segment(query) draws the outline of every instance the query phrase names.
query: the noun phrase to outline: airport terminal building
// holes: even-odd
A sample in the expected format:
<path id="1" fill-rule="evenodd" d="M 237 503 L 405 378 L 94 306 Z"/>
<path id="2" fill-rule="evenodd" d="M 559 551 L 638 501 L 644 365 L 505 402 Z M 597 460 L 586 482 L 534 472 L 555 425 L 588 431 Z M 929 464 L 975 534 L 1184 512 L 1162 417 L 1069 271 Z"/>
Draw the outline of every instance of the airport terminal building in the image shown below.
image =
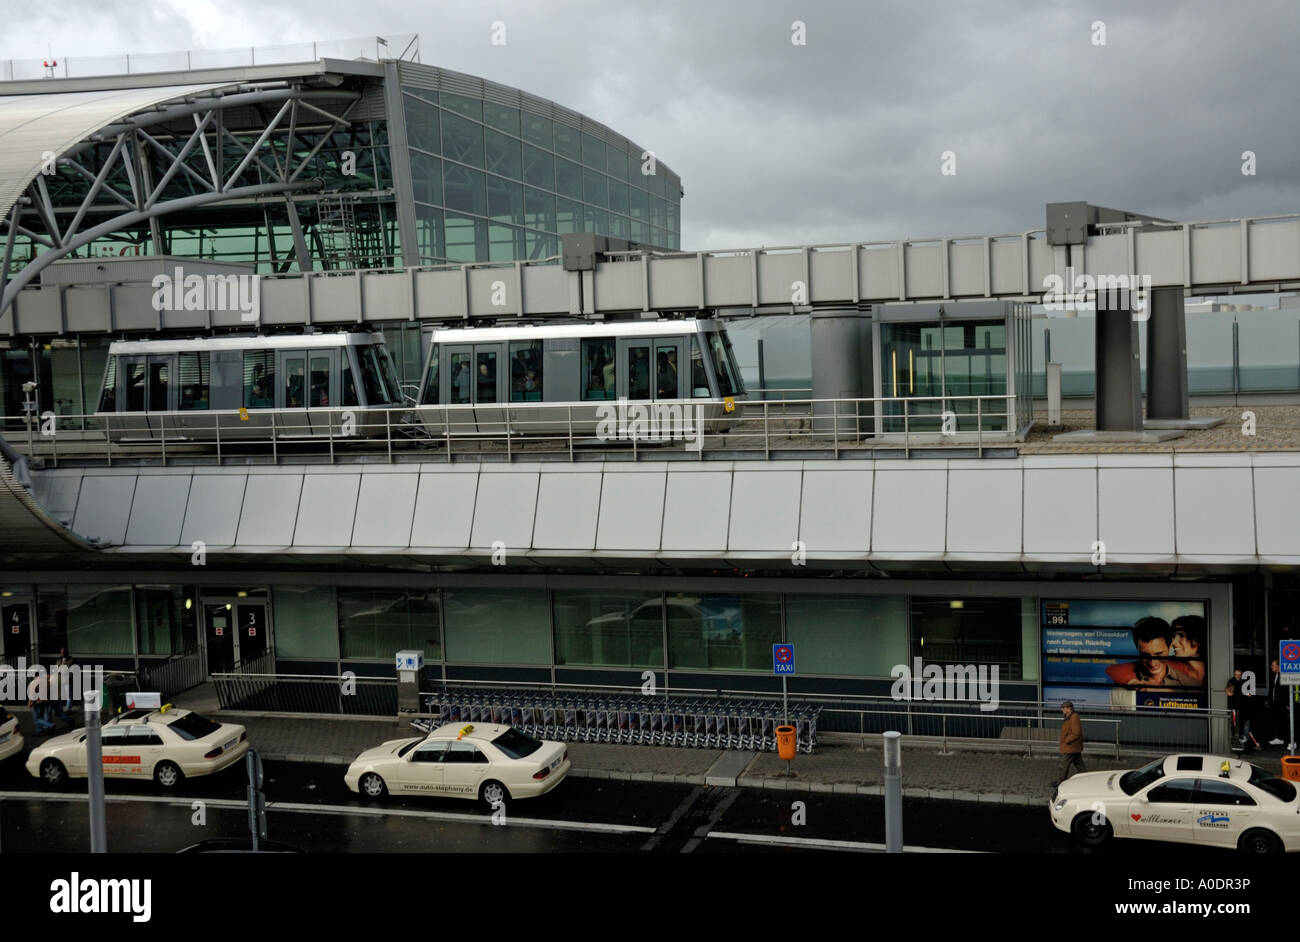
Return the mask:
<path id="1" fill-rule="evenodd" d="M 447 682 L 639 687 L 651 671 L 658 690 L 774 692 L 772 644 L 794 643 L 799 664 L 791 691 L 840 699 L 839 729 L 879 728 L 856 708 L 895 701 L 899 665 L 996 666 L 1001 700 L 1044 711 L 1069 698 L 1092 716 L 1146 717 L 1144 740 L 1223 745 L 1224 680 L 1239 666 L 1265 678 L 1270 655 L 1300 619 L 1300 453 L 1282 448 L 1082 447 L 1043 453 L 1023 446 L 1036 417 L 1027 303 L 1042 275 L 1083 241 L 1096 259 L 1114 237 L 1153 254 L 1165 244 L 1131 220 L 968 245 L 863 245 L 777 254 L 680 252 L 682 181 L 649 149 L 582 115 L 522 90 L 403 59 L 304 62 L 0 82 L 0 208 L 4 303 L 0 310 L 0 603 L 6 663 L 49 661 L 65 646 L 78 662 L 137 672 L 170 687 L 242 674 L 265 686 L 337 682 L 347 672 L 390 685 L 395 651 L 423 651 L 425 689 Z M 78 451 L 105 438 L 95 414 L 111 342 L 236 334 L 239 314 L 151 308 L 151 279 L 175 267 L 261 275 L 261 331 L 285 335 L 344 329 L 382 331 L 401 385 L 420 385 L 432 325 L 485 323 L 490 315 L 576 323 L 756 311 L 812 314 L 814 406 L 778 417 L 749 402 L 740 427 L 697 450 L 567 447 L 559 455 L 509 443 L 470 454 L 389 435 L 371 451 L 306 455 L 287 448 L 225 454 L 196 449 Z M 1115 404 L 1143 403 L 1129 311 L 1098 325 L 1098 430 L 1124 427 Z M 1207 264 L 1163 290 L 1182 295 L 1232 280 Z M 1238 283 L 1295 286 L 1259 261 Z M 807 435 L 796 448 L 772 445 L 778 421 Z M 1099 358 L 1132 343 L 1132 374 Z M 509 289 L 506 309 L 493 309 L 498 284 Z M 1163 381 L 1178 365 L 1147 361 Z M 52 436 L 26 417 L 49 414 Z M 945 440 L 949 412 L 960 434 Z"/>

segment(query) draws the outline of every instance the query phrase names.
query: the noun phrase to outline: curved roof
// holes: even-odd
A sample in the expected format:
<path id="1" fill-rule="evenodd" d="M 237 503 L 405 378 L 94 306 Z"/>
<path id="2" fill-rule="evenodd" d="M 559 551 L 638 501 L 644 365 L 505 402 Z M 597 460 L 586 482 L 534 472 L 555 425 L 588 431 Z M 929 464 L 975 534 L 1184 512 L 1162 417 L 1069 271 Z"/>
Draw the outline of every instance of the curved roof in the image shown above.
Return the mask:
<path id="1" fill-rule="evenodd" d="M 207 92 L 232 83 L 215 83 L 61 92 L 30 95 L 0 96 L 0 219 L 5 217 L 16 200 L 40 172 L 47 152 L 58 156 L 97 131 L 141 110 L 185 96 Z"/>

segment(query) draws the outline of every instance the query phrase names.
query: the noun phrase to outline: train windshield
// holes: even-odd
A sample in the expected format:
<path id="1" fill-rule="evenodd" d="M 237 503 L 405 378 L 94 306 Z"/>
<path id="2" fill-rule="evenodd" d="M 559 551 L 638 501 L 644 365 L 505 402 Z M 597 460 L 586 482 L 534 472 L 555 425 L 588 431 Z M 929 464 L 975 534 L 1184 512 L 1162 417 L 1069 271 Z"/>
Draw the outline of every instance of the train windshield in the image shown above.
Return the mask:
<path id="1" fill-rule="evenodd" d="M 427 405 L 436 405 L 439 401 L 439 372 L 440 350 L 437 344 L 434 344 L 431 350 L 428 369 L 421 398 L 421 403 Z"/>
<path id="2" fill-rule="evenodd" d="M 719 386 L 718 394 L 723 397 L 735 396 L 743 394 L 744 388 L 731 349 L 729 339 L 725 334 L 715 331 L 711 331 L 706 334 L 715 374 L 718 378 Z"/>
<path id="3" fill-rule="evenodd" d="M 363 345 L 356 348 L 360 367 L 361 377 L 367 405 L 381 405 L 397 403 L 397 383 L 391 364 L 382 350 L 373 345 Z"/>

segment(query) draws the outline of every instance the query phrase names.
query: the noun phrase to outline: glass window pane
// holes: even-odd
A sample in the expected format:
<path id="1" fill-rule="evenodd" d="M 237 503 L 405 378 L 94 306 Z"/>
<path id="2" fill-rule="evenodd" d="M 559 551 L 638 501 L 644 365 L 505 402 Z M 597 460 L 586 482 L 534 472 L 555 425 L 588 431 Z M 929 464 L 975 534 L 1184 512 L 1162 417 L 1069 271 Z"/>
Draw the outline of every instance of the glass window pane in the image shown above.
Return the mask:
<path id="1" fill-rule="evenodd" d="M 470 365 L 471 357 L 470 353 L 453 353 L 450 358 L 451 370 L 451 404 L 470 404 L 470 392 L 471 386 L 470 377 L 471 369 Z"/>
<path id="2" fill-rule="evenodd" d="M 511 401 L 541 401 L 543 397 L 543 346 L 540 340 L 512 342 L 509 344 Z"/>
<path id="3" fill-rule="evenodd" d="M 692 335 L 691 340 L 692 382 L 692 397 L 707 398 L 711 396 L 703 355 L 698 336 Z"/>
<path id="4" fill-rule="evenodd" d="M 120 358 L 113 357 L 108 359 L 107 368 L 104 373 L 103 384 L 97 412 L 117 412 L 117 364 Z"/>
<path id="5" fill-rule="evenodd" d="M 656 592 L 613 592 L 589 590 L 556 590 L 554 594 L 556 664 L 591 666 L 664 668 L 662 609 L 661 595 Z"/>
<path id="6" fill-rule="evenodd" d="M 445 625 L 448 662 L 549 665 L 551 661 L 549 599 L 546 590 L 448 590 L 445 594 Z"/>
<path id="7" fill-rule="evenodd" d="M 337 592 L 339 631 L 342 657 L 346 659 L 381 659 L 390 662 L 398 650 L 423 650 L 426 660 L 441 661 L 437 590 L 382 590 L 339 588 Z"/>
<path id="8" fill-rule="evenodd" d="M 243 353 L 243 383 L 244 391 L 243 400 L 245 408 L 253 409 L 274 408 L 275 364 L 274 352 L 269 350 L 248 350 Z"/>
<path id="9" fill-rule="evenodd" d="M 628 398 L 634 400 L 650 399 L 650 375 L 649 360 L 650 350 L 648 345 L 637 345 L 627 347 L 628 363 Z"/>
<path id="10" fill-rule="evenodd" d="M 487 176 L 487 214 L 495 221 L 522 225 L 525 221 L 523 194 L 523 188 L 521 184 L 490 175 Z"/>
<path id="11" fill-rule="evenodd" d="M 445 204 L 448 209 L 461 211 L 481 216 L 487 213 L 485 175 L 479 171 L 446 162 L 444 169 L 445 193 Z"/>
<path id="12" fill-rule="evenodd" d="M 628 155 L 616 145 L 611 144 L 607 146 L 606 161 L 606 171 L 615 181 L 627 181 Z"/>
<path id="13" fill-rule="evenodd" d="M 428 155 L 420 151 L 410 150 L 410 157 L 414 200 L 440 206 L 443 202 L 442 175 L 442 162 L 439 158 Z"/>
<path id="14" fill-rule="evenodd" d="M 334 586 L 276 586 L 274 590 L 275 644 L 277 656 L 289 658 L 306 658 L 337 659 L 339 655 L 338 612 Z"/>
<path id="15" fill-rule="evenodd" d="M 673 399 L 678 398 L 678 380 L 677 345 L 673 344 L 656 346 L 655 362 L 656 366 L 656 399 Z"/>
<path id="16" fill-rule="evenodd" d="M 204 410 L 209 408 L 210 372 L 209 367 L 210 355 L 207 351 L 181 352 L 179 358 L 179 373 L 181 386 L 179 407 L 181 411 Z"/>
<path id="17" fill-rule="evenodd" d="M 448 93 L 441 93 L 439 97 L 441 105 L 445 108 L 453 110 L 465 115 L 481 121 L 483 117 L 482 100 Z"/>
<path id="18" fill-rule="evenodd" d="M 712 670 L 761 671 L 770 672 L 772 645 L 781 641 L 780 601 L 777 595 L 693 595 L 676 593 L 667 595 L 666 605 L 669 645 L 669 667 Z"/>
<path id="19" fill-rule="evenodd" d="M 587 202 L 602 207 L 608 204 L 607 178 L 601 172 L 586 168 L 583 171 L 583 199 Z"/>
<path id="20" fill-rule="evenodd" d="M 512 226 L 495 223 L 491 223 L 488 228 L 489 232 L 489 261 L 511 261 L 522 259 L 525 255 L 524 237 L 522 229 Z"/>
<path id="21" fill-rule="evenodd" d="M 520 112 L 516 109 L 486 101 L 483 104 L 483 119 L 485 124 L 489 126 L 516 136 L 520 136 Z"/>
<path id="22" fill-rule="evenodd" d="M 626 215 L 630 213 L 629 196 L 629 189 L 626 183 L 611 180 L 608 189 L 608 204 L 611 211 Z"/>
<path id="23" fill-rule="evenodd" d="M 359 361 L 363 389 L 367 405 L 383 405 L 392 402 L 389 390 L 395 383 L 395 378 L 386 377 L 385 363 L 382 361 L 375 345 L 371 344 L 357 347 L 356 351 Z"/>
<path id="24" fill-rule="evenodd" d="M 434 153 L 441 153 L 440 125 L 438 109 L 434 106 L 414 98 L 404 97 L 408 142 L 410 146 Z"/>
<path id="25" fill-rule="evenodd" d="M 486 144 L 486 161 L 485 166 L 488 171 L 517 180 L 522 178 L 521 147 L 520 141 L 490 129 L 485 132 Z"/>
<path id="26" fill-rule="evenodd" d="M 585 339 L 581 341 L 583 378 L 582 389 L 583 400 L 616 398 L 615 343 L 613 338 L 605 339 Z"/>
<path id="27" fill-rule="evenodd" d="M 439 345 L 433 345 L 429 359 L 429 363 L 427 373 L 424 379 L 424 385 L 421 400 L 422 404 L 429 405 L 436 405 L 440 402 L 439 371 L 441 355 Z"/>
<path id="28" fill-rule="evenodd" d="M 330 357 L 312 357 L 310 361 L 310 379 L 309 394 L 306 405 L 311 408 L 329 407 L 330 403 L 329 397 Z"/>
<path id="29" fill-rule="evenodd" d="M 546 190 L 551 190 L 555 189 L 554 165 L 554 156 L 529 145 L 523 145 L 523 181 Z"/>
<path id="30" fill-rule="evenodd" d="M 743 390 L 737 374 L 733 370 L 731 361 L 721 336 L 717 331 L 710 331 L 706 335 L 712 360 L 712 365 L 719 384 L 718 394 L 725 397 L 737 395 Z"/>
<path id="31" fill-rule="evenodd" d="M 67 649 L 74 658 L 90 655 L 132 655 L 134 647 L 131 606 L 131 588 L 127 586 L 99 586 L 67 585 Z"/>
<path id="32" fill-rule="evenodd" d="M 482 126 L 453 114 L 443 113 L 443 144 L 442 153 L 444 157 L 480 168 L 484 166 L 484 139 Z"/>
<path id="33" fill-rule="evenodd" d="M 648 196 L 645 191 L 636 186 L 632 186 L 629 191 L 630 197 L 630 205 L 631 215 L 634 220 L 643 221 L 648 220 Z"/>
<path id="34" fill-rule="evenodd" d="M 526 257 L 531 260 L 539 260 L 553 257 L 559 255 L 559 246 L 557 237 L 551 234 L 525 230 L 526 242 Z"/>
<path id="35" fill-rule="evenodd" d="M 477 366 L 476 371 L 476 403 L 495 403 L 497 399 L 497 375 L 496 368 L 497 353 L 493 351 L 476 351 Z"/>
<path id="36" fill-rule="evenodd" d="M 549 150 L 553 150 L 553 135 L 551 119 L 525 112 L 522 116 L 522 137 L 530 143 Z"/>
<path id="37" fill-rule="evenodd" d="M 305 376 L 304 357 L 300 355 L 285 358 L 285 389 L 284 402 L 286 408 L 301 408 L 305 406 Z"/>
<path id="38" fill-rule="evenodd" d="M 551 194 L 527 187 L 524 187 L 524 224 L 531 227 L 551 232 L 555 231 L 556 222 L 555 215 L 555 197 Z"/>
<path id="39" fill-rule="evenodd" d="M 416 208 L 416 229 L 418 252 L 421 264 L 440 261 L 446 258 L 446 250 L 443 238 L 443 211 L 417 203 Z"/>
<path id="40" fill-rule="evenodd" d="M 888 677 L 895 665 L 908 663 L 907 624 L 905 598 L 901 596 L 873 597 L 838 595 L 792 595 L 786 597 L 786 640 L 797 646 L 800 673 L 817 674 Z"/>
<path id="41" fill-rule="evenodd" d="M 581 161 L 581 147 L 579 131 L 557 122 L 554 126 L 554 149 L 556 153 L 575 161 Z"/>
<path id="42" fill-rule="evenodd" d="M 1002 680 L 1021 680 L 1022 655 L 1021 600 L 1017 598 L 965 598 L 961 599 L 912 597 L 911 602 L 911 654 L 927 662 L 970 665 L 998 665 Z"/>
<path id="43" fill-rule="evenodd" d="M 556 160 L 556 190 L 558 194 L 577 200 L 582 198 L 582 187 L 581 168 L 576 164 L 561 158 Z"/>
<path id="44" fill-rule="evenodd" d="M 170 385 L 170 357 L 150 357 L 148 362 L 149 370 L 149 412 L 164 412 L 169 410 L 168 397 Z"/>
<path id="45" fill-rule="evenodd" d="M 630 239 L 630 221 L 627 217 L 616 215 L 611 213 L 608 217 L 609 230 L 607 234 L 619 238 L 626 239 Z"/>
<path id="46" fill-rule="evenodd" d="M 136 589 L 137 640 L 139 653 L 143 655 L 171 655 L 194 647 L 198 641 L 192 592 L 188 587 L 142 587 Z M 187 598 L 192 606 L 186 609 Z"/>
<path id="47" fill-rule="evenodd" d="M 595 233 L 608 234 L 609 226 L 608 214 L 605 210 L 585 205 L 583 219 L 583 231 Z"/>
<path id="48" fill-rule="evenodd" d="M 604 141 L 592 135 L 584 133 L 582 137 L 582 162 L 588 167 L 604 170 L 606 163 L 606 146 Z"/>
<path id="49" fill-rule="evenodd" d="M 556 197 L 557 223 L 555 231 L 560 234 L 579 232 L 583 230 L 583 204 L 560 197 Z"/>

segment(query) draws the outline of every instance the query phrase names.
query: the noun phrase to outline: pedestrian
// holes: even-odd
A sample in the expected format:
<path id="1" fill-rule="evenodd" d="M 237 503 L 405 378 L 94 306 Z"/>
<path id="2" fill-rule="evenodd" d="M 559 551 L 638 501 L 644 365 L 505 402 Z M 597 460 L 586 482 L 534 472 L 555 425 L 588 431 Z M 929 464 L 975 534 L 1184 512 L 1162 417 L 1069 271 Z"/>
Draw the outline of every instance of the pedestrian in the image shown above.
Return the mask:
<path id="1" fill-rule="evenodd" d="M 1082 759 L 1084 741 L 1080 716 L 1074 710 L 1072 701 L 1065 701 L 1061 706 L 1063 718 L 1059 741 L 1059 751 L 1062 757 L 1058 779 L 1063 782 L 1074 773 L 1087 771 Z"/>
<path id="2" fill-rule="evenodd" d="M 1227 682 L 1225 689 L 1228 699 L 1228 705 L 1232 715 L 1234 741 L 1232 747 L 1234 751 L 1241 751 L 1249 741 L 1257 752 L 1262 748 L 1254 737 L 1251 726 L 1251 698 L 1244 693 L 1244 683 L 1240 676 L 1242 672 L 1238 669 L 1234 673 L 1234 677 Z"/>
<path id="3" fill-rule="evenodd" d="M 54 709 L 59 719 L 71 728 L 75 726 L 72 710 L 73 706 L 73 689 L 72 674 L 75 669 L 75 665 L 65 646 L 61 649 L 55 665 L 57 669 L 53 676 L 58 678 L 57 682 L 62 684 L 62 696 L 54 695 L 52 687 L 52 695 L 54 702 Z"/>
<path id="4" fill-rule="evenodd" d="M 28 702 L 28 706 L 32 711 L 35 735 L 42 736 L 55 728 L 50 716 L 52 706 L 44 692 L 33 690 L 32 695 Z"/>
<path id="5" fill-rule="evenodd" d="M 1290 689 L 1281 683 L 1279 659 L 1273 658 L 1270 664 L 1270 675 L 1266 707 L 1269 720 L 1269 732 L 1273 735 L 1268 744 L 1274 746 L 1285 745 L 1282 734 L 1287 727 L 1286 712 L 1286 692 Z"/>

